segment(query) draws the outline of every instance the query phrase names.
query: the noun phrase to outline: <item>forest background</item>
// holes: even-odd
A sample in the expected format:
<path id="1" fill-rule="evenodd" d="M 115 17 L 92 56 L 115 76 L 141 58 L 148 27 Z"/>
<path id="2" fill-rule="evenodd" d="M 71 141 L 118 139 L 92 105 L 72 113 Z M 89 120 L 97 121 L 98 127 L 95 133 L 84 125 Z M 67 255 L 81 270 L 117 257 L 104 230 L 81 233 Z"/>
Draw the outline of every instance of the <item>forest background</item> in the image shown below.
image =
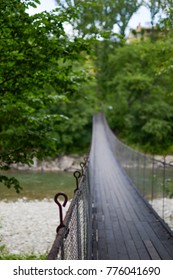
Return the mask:
<path id="1" fill-rule="evenodd" d="M 34 157 L 41 159 L 48 157 L 54 157 L 60 154 L 85 153 L 91 141 L 92 114 L 97 111 L 103 110 L 111 127 L 118 137 L 128 144 L 145 152 L 155 154 L 171 154 L 173 150 L 172 138 L 173 134 L 173 90 L 172 81 L 173 67 L 172 0 L 152 1 L 100 0 L 96 1 L 66 0 L 57 0 L 57 8 L 50 12 L 43 12 L 29 15 L 27 9 L 31 6 L 35 7 L 39 4 L 39 0 L 20 1 L 16 0 L 0 0 L 0 36 L 1 40 L 0 51 L 0 170 L 7 170 L 12 163 L 31 163 Z M 144 27 L 139 32 L 131 31 L 133 39 L 129 40 L 125 35 L 125 31 L 132 16 L 142 5 L 146 6 L 151 16 L 150 33 Z M 0 181 L 5 183 L 8 187 L 14 186 L 18 192 L 20 187 L 15 179 L 0 175 Z M 72 28 L 72 34 L 67 35 L 65 27 L 68 23 Z M 115 25 L 119 27 L 119 33 L 113 31 Z M 160 20 L 155 21 L 159 14 Z"/>

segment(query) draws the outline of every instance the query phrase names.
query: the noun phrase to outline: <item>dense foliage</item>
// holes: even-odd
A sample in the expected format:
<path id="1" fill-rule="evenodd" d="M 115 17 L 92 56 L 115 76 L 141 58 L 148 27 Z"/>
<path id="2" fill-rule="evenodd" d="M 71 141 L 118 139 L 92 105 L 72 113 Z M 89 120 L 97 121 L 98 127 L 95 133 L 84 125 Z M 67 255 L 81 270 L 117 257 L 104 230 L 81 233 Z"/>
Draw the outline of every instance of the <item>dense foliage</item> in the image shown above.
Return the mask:
<path id="1" fill-rule="evenodd" d="M 145 4 L 149 6 L 151 17 L 151 24 L 150 35 L 145 34 L 145 28 L 142 34 L 126 44 L 117 46 L 109 57 L 106 86 L 106 91 L 104 91 L 109 93 L 105 96 L 105 101 L 107 105 L 107 114 L 111 123 L 112 127 L 118 135 L 124 139 L 128 143 L 134 145 L 147 152 L 168 154 L 173 152 L 172 135 L 173 137 L 173 95 L 172 76 L 173 72 L 172 67 L 173 47 L 172 49 L 173 37 L 171 28 L 172 24 L 171 13 L 172 15 L 171 1 L 153 1 Z M 164 19 L 160 20 L 160 25 L 153 27 L 155 15 L 161 10 L 165 12 Z"/>
<path id="2" fill-rule="evenodd" d="M 90 43 L 79 38 L 69 39 L 64 30 L 64 24 L 70 21 L 77 16 L 73 9 L 68 9 L 68 14 L 58 9 L 50 13 L 44 12 L 31 16 L 26 12 L 26 8 L 30 5 L 34 5 L 40 1 L 0 0 L 0 36 L 1 40 L 0 49 L 0 104 L 1 108 L 0 113 L 0 168 L 4 169 L 8 168 L 10 164 L 15 162 L 30 163 L 32 162 L 33 157 L 41 158 L 54 155 L 63 151 L 65 140 L 62 140 L 63 134 L 69 134 L 68 127 L 71 127 L 72 122 L 69 118 L 68 109 L 60 112 L 59 107 L 66 103 L 70 104 L 71 100 L 82 100 L 86 102 L 80 92 L 82 84 L 88 80 L 88 73 L 83 66 L 83 72 L 80 67 L 74 67 L 75 63 L 82 65 L 87 61 L 86 54 L 90 48 Z M 18 188 L 20 188 L 14 178 L 9 180 L 4 176 L 0 176 L 1 180 L 9 187 L 13 184 Z M 86 121 L 84 119 L 82 125 L 85 125 Z M 70 112 L 70 118 L 74 113 Z M 66 128 L 64 125 L 65 121 L 67 123 Z M 51 109 L 56 107 L 56 111 Z"/>
<path id="3" fill-rule="evenodd" d="M 114 47 L 116 42 L 124 39 L 125 35 L 125 31 L 132 16 L 139 8 L 142 4 L 143 0 L 133 0 L 129 1 L 123 0 L 100 0 L 96 1 L 94 0 L 90 1 L 78 0 L 56 0 L 58 7 L 61 7 L 64 11 L 68 12 L 68 8 L 75 8 L 78 12 L 78 18 L 71 21 L 74 31 L 79 36 L 83 38 L 89 38 L 93 37 L 96 39 L 93 45 L 94 52 L 94 56 L 93 63 L 96 69 L 96 76 L 95 91 L 100 100 L 105 93 L 106 89 L 104 86 L 105 82 L 107 79 L 107 73 L 106 73 L 108 57 Z M 115 33 L 115 28 L 119 30 L 119 32 Z"/>
<path id="4" fill-rule="evenodd" d="M 158 41 L 154 43 L 148 41 L 128 44 L 123 47 L 119 47 L 114 54 L 110 56 L 109 65 L 109 70 L 110 74 L 108 84 L 109 94 L 106 98 L 109 108 L 112 108 L 107 112 L 111 119 L 111 124 L 114 130 L 121 135 L 121 137 L 132 144 L 136 144 L 142 147 L 148 152 L 157 153 L 172 151 L 173 149 L 172 141 L 173 125 L 173 102 L 172 69 L 167 70 L 163 68 L 164 62 L 169 60 L 170 52 L 173 39 L 168 39 L 165 41 Z"/>

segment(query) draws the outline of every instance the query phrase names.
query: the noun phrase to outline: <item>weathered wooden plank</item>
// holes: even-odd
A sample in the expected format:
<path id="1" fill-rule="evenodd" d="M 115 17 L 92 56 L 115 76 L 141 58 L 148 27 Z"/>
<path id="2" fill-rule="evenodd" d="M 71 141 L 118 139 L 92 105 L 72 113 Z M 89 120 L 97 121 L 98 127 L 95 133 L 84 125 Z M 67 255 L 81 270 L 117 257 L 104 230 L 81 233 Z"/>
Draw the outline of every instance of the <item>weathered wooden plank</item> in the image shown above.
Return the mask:
<path id="1" fill-rule="evenodd" d="M 137 230 L 135 225 L 134 222 L 128 222 L 127 225 L 130 231 L 132 236 L 137 250 L 140 257 L 140 259 L 144 260 L 151 259 L 151 258 L 144 244 L 142 238 L 141 240 L 141 236 L 140 236 L 138 231 Z"/>
<path id="2" fill-rule="evenodd" d="M 148 223 L 144 222 L 145 229 L 148 233 L 150 237 L 150 239 L 155 248 L 157 248 L 157 250 L 159 254 L 161 259 L 168 260 L 172 259 L 171 258 L 171 257 L 165 247 L 162 243 L 161 241 L 154 232 Z"/>
<path id="3" fill-rule="evenodd" d="M 117 259 L 123 259 L 121 260 L 129 259 L 129 257 L 125 243 L 123 235 L 121 229 L 119 222 L 117 221 L 118 222 L 113 222 L 113 224 L 112 224 L 114 236 L 117 250 Z"/>
<path id="4" fill-rule="evenodd" d="M 158 253 L 150 240 L 146 240 L 145 242 L 144 240 L 144 243 L 151 257 L 151 259 L 158 260 L 160 260 L 161 259 L 159 254 Z"/>

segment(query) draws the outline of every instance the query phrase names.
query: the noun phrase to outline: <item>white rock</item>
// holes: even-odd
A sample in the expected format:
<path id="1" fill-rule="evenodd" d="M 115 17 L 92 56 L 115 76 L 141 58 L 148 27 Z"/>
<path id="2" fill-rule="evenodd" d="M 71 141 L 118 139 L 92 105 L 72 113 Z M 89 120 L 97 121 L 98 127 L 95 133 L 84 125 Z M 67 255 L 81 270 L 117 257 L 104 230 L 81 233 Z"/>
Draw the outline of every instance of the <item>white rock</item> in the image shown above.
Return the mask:
<path id="1" fill-rule="evenodd" d="M 68 170 L 72 166 L 74 162 L 74 158 L 66 157 L 68 156 L 64 156 L 60 158 L 58 166 L 61 170 Z"/>
<path id="2" fill-rule="evenodd" d="M 14 202 L 8 202 L 0 201 L 0 236 L 1 244 L 5 244 L 10 253 L 18 252 L 23 253 L 43 253 L 47 252 L 50 248 L 54 240 L 56 232 L 56 228 L 59 223 L 59 212 L 57 206 L 53 200 L 45 200 L 43 201 L 25 201 L 21 200 Z M 64 215 L 68 208 L 69 202 L 67 206 L 64 210 Z"/>

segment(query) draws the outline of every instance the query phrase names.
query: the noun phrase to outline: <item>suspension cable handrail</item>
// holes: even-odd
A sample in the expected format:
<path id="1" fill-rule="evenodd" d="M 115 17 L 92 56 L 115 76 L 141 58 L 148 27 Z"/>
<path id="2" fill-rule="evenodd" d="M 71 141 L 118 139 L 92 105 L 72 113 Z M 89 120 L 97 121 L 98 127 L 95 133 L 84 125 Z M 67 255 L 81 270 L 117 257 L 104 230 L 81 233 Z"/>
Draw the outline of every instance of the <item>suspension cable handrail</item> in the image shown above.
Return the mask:
<path id="1" fill-rule="evenodd" d="M 75 171 L 74 176 L 76 180 L 76 187 L 74 191 L 74 196 L 66 213 L 64 220 L 62 220 L 62 211 L 61 207 L 66 203 L 61 204 L 57 199 L 61 194 L 65 198 L 64 202 L 67 202 L 67 197 L 64 193 L 59 193 L 55 195 L 55 202 L 58 204 L 60 212 L 60 223 L 57 228 L 57 232 L 56 237 L 47 257 L 50 260 L 62 259 L 63 260 L 67 259 L 69 260 L 86 259 L 90 259 L 91 253 L 91 214 L 90 191 L 88 173 L 88 158 L 86 161 L 80 164 L 81 168 L 81 171 Z"/>
<path id="2" fill-rule="evenodd" d="M 173 195 L 173 162 L 167 163 L 165 157 L 163 157 L 163 160 L 158 159 L 154 156 L 147 155 L 133 149 L 122 142 L 116 137 L 108 125 L 103 114 L 103 119 L 105 130 L 110 147 L 111 151 L 115 155 L 117 160 L 130 178 L 138 190 L 142 195 L 150 204 L 153 208 L 169 227 L 173 229 L 172 214 L 167 214 L 170 213 L 170 209 L 168 209 L 172 207 L 172 202 L 171 198 Z"/>

